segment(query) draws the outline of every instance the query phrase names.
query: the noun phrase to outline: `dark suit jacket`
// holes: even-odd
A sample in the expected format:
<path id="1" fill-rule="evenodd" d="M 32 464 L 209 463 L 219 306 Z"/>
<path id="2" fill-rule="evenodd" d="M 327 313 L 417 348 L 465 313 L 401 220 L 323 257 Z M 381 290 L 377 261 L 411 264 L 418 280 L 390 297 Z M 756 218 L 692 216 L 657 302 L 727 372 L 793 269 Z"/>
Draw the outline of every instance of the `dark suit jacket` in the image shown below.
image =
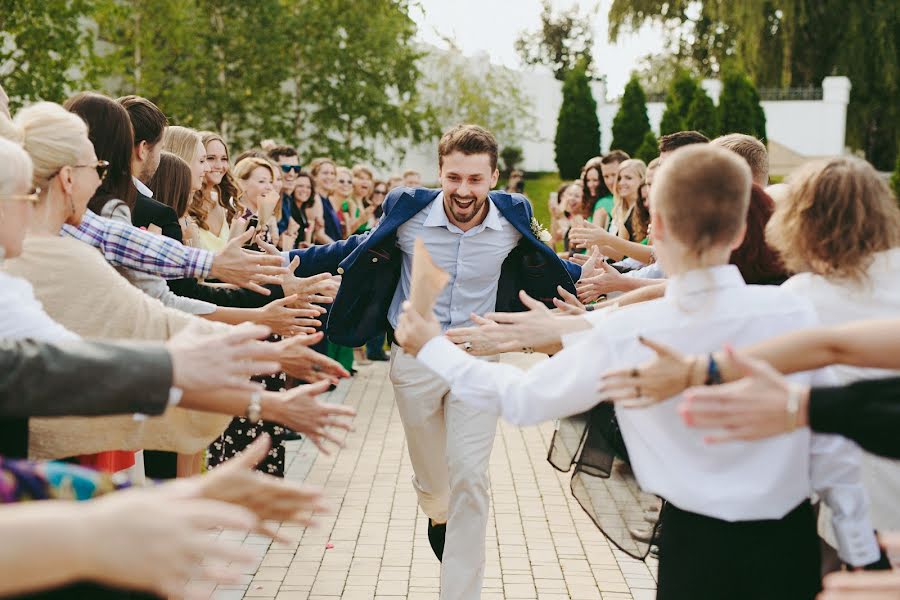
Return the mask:
<path id="1" fill-rule="evenodd" d="M 167 407 L 169 390 L 172 384 L 172 365 L 170 356 L 161 344 L 125 342 L 108 343 L 104 342 L 74 341 L 53 344 L 33 341 L 0 339 L 0 417 L 93 416 L 136 412 L 155 415 L 163 413 Z"/>
<path id="2" fill-rule="evenodd" d="M 137 193 L 135 206 L 132 212 L 132 224 L 137 227 L 148 227 L 151 223 L 161 227 L 163 235 L 181 242 L 183 238 L 180 224 L 173 208 L 165 204 L 145 195 L 138 191 Z"/>
<path id="3" fill-rule="evenodd" d="M 291 257 L 300 256 L 300 264 L 295 274 L 304 277 L 324 271 L 343 275 L 342 283 L 330 311 L 326 331 L 330 340 L 340 345 L 356 347 L 384 332 L 387 326 L 386 316 L 400 277 L 403 252 L 396 245 L 397 229 L 436 199 L 441 190 L 417 188 L 396 188 L 390 192 L 383 205 L 385 212 L 374 230 L 330 244 L 291 252 Z M 494 191 L 489 196 L 501 213 L 522 235 L 520 242 L 511 252 L 502 265 L 496 301 L 497 311 L 511 312 L 525 310 L 518 297 L 519 290 L 524 290 L 533 297 L 548 303 L 557 295 L 556 288 L 560 285 L 574 293 L 574 283 L 580 276 L 581 269 L 578 265 L 559 259 L 552 248 L 538 240 L 532 231 L 532 209 L 528 200 L 520 195 Z"/>

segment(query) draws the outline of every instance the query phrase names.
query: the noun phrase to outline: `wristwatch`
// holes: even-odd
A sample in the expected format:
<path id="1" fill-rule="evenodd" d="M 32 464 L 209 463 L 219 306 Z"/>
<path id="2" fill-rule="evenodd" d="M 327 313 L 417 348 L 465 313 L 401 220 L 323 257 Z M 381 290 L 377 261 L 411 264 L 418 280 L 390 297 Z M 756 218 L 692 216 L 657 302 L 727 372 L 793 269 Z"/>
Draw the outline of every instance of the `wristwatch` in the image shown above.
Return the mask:
<path id="1" fill-rule="evenodd" d="M 261 421 L 261 395 L 258 391 L 252 393 L 246 413 L 246 417 L 251 423 L 255 423 Z"/>

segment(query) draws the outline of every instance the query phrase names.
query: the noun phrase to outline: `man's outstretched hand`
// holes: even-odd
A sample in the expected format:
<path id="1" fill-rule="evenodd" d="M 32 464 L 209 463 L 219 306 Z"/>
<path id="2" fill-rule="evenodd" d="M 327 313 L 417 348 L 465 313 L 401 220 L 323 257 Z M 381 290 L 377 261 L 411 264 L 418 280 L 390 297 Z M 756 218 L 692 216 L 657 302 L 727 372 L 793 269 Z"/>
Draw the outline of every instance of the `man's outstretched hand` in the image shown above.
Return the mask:
<path id="1" fill-rule="evenodd" d="M 222 251 L 215 255 L 210 273 L 210 277 L 269 296 L 271 292 L 262 285 L 281 285 L 281 277 L 288 273 L 282 257 L 260 252 L 245 250 L 242 246 L 250 241 L 254 234 L 254 229 L 250 228 L 245 232 L 229 241 Z"/>
<path id="2" fill-rule="evenodd" d="M 441 327 L 432 311 L 427 317 L 422 317 L 412 306 L 409 301 L 404 301 L 403 306 L 403 311 L 399 319 L 398 326 L 395 332 L 396 339 L 406 352 L 416 357 L 422 347 L 430 340 L 441 335 Z"/>

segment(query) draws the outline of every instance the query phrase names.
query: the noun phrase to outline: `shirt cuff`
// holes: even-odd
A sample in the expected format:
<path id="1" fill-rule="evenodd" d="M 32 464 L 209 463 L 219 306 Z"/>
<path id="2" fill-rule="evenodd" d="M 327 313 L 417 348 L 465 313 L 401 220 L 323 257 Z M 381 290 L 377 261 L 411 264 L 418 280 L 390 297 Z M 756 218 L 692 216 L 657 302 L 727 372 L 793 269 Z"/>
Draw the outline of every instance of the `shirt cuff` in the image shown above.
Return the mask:
<path id="1" fill-rule="evenodd" d="M 197 248 L 187 247 L 190 264 L 194 266 L 192 277 L 200 279 L 209 277 L 212 267 L 214 258 L 214 254 L 209 251 Z"/>
<path id="2" fill-rule="evenodd" d="M 282 250 L 281 255 L 283 259 L 283 267 L 289 267 L 291 260 L 291 258 L 290 251 L 283 251 Z"/>
<path id="3" fill-rule="evenodd" d="M 855 400 L 847 387 L 823 387 L 813 386 L 810 390 L 808 413 L 809 425 L 813 431 L 825 433 L 841 433 L 847 429 L 846 424 L 854 420 L 861 405 L 851 400 Z"/>
<path id="4" fill-rule="evenodd" d="M 458 373 L 467 360 L 475 360 L 460 349 L 447 338 L 442 335 L 431 339 L 420 350 L 417 356 L 417 360 L 436 373 L 452 385 L 454 375 Z"/>
<path id="5" fill-rule="evenodd" d="M 832 519 L 832 523 L 838 545 L 838 553 L 842 561 L 856 567 L 861 567 L 878 561 L 881 556 L 881 551 L 870 521 L 867 517 L 860 519 Z"/>
<path id="6" fill-rule="evenodd" d="M 167 402 L 167 407 L 177 406 L 180 402 L 184 392 L 180 388 L 174 387 L 170 387 Z M 133 413 L 133 421 L 140 422 L 146 421 L 149 417 L 149 415 L 142 413 Z"/>

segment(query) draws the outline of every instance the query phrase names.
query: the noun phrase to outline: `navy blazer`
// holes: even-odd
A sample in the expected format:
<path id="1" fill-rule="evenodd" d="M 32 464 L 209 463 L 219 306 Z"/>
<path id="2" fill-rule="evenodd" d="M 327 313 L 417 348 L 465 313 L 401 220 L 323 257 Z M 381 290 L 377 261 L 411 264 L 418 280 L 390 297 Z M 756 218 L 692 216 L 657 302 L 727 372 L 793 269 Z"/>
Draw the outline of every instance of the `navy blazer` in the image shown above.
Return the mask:
<path id="1" fill-rule="evenodd" d="M 330 340 L 340 345 L 356 347 L 384 332 L 388 326 L 387 315 L 400 278 L 403 255 L 397 244 L 397 231 L 400 226 L 433 202 L 441 190 L 400 187 L 390 191 L 383 205 L 383 216 L 371 231 L 329 244 L 290 252 L 291 259 L 299 255 L 300 265 L 294 273 L 301 278 L 324 272 L 342 275 L 342 283 L 330 311 L 325 330 Z M 560 259 L 552 248 L 537 239 L 531 229 L 532 211 L 530 202 L 523 195 L 492 191 L 489 196 L 500 212 L 522 235 L 521 240 L 505 260 L 501 268 L 496 304 L 496 311 L 515 312 L 525 309 L 518 297 L 519 290 L 524 290 L 531 296 L 550 304 L 559 284 L 574 294 L 574 283 L 581 275 L 581 266 Z"/>

